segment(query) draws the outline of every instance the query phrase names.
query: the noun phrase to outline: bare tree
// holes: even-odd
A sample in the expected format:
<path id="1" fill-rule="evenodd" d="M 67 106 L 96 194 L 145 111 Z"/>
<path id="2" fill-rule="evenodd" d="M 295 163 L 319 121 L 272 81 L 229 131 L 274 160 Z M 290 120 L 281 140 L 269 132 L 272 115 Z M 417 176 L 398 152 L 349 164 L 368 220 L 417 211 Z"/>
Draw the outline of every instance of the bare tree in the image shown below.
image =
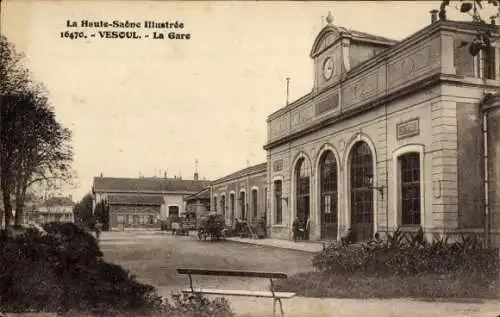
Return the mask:
<path id="1" fill-rule="evenodd" d="M 5 212 L 5 224 L 9 226 L 12 215 L 12 197 L 15 197 L 15 224 L 20 226 L 27 190 L 36 183 L 44 183 L 49 186 L 54 186 L 57 180 L 69 181 L 74 176 L 71 167 L 73 154 L 71 146 L 71 132 L 62 126 L 56 119 L 54 111 L 50 104 L 43 87 L 30 79 L 28 71 L 22 67 L 22 57 L 6 39 L 2 36 L 0 50 L 0 74 L 3 79 L 0 87 L 2 98 L 0 122 L 1 130 L 1 157 L 0 166 L 1 186 Z"/>

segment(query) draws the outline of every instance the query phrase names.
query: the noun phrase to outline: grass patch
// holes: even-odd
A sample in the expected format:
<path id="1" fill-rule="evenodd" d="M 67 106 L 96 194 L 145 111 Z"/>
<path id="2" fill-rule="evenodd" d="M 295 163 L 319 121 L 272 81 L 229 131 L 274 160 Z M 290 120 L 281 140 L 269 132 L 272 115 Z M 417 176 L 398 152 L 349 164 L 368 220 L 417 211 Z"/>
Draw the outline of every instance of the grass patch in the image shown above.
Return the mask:
<path id="1" fill-rule="evenodd" d="M 364 274 L 342 275 L 323 272 L 308 272 L 294 275 L 287 279 L 277 282 L 278 291 L 296 292 L 298 296 L 323 298 L 327 297 L 338 298 L 352 298 L 356 299 L 377 298 L 381 299 L 396 298 L 409 298 L 433 300 L 453 300 L 470 298 L 487 299 L 499 299 L 500 291 L 498 279 L 479 280 L 466 276 L 458 276 L 451 274 L 440 275 L 432 274 L 420 274 L 412 276 L 395 276 L 375 277 Z"/>

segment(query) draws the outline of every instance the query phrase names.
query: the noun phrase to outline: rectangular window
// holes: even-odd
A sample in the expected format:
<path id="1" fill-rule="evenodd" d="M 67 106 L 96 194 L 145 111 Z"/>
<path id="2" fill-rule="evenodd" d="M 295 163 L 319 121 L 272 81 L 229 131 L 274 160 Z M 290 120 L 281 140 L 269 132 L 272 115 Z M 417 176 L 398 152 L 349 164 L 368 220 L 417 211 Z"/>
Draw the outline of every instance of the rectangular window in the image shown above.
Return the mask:
<path id="1" fill-rule="evenodd" d="M 275 223 L 278 224 L 282 224 L 283 219 L 282 218 L 282 180 L 278 180 L 274 182 L 274 188 L 275 208 Z"/>
<path id="2" fill-rule="evenodd" d="M 400 167 L 401 193 L 400 191 L 401 199 L 401 225 L 421 225 L 421 210 L 420 187 L 420 162 L 418 153 L 409 153 L 402 155 L 399 159 Z"/>
<path id="3" fill-rule="evenodd" d="M 476 77 L 488 79 L 496 79 L 495 56 L 495 47 L 491 47 L 490 49 L 485 49 L 480 51 L 474 58 L 475 73 Z"/>

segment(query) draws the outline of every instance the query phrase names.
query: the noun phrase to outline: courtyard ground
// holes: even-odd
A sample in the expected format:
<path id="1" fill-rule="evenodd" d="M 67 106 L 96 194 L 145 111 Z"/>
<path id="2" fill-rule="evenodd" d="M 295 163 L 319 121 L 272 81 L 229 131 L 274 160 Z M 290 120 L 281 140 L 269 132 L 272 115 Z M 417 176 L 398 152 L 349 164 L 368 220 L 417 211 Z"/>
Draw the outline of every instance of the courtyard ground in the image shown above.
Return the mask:
<path id="1" fill-rule="evenodd" d="M 164 297 L 188 286 L 188 277 L 177 275 L 176 268 L 183 267 L 285 272 L 290 275 L 313 270 L 311 263 L 311 253 L 228 241 L 221 242 L 199 241 L 193 236 L 173 236 L 168 232 L 148 231 L 125 231 L 123 232 L 104 232 L 101 236 L 101 248 L 106 260 L 121 265 L 137 276 L 139 280 L 156 286 Z M 361 300 L 357 299 L 325 299 L 297 297 L 284 302 L 286 317 L 298 316 L 339 317 L 372 315 L 388 317 L 481 316 L 498 316 L 500 312 L 500 303 L 496 301 L 438 302 L 430 302 L 407 299 L 380 300 L 374 299 Z M 218 277 L 194 277 L 194 283 L 204 287 L 212 288 L 262 290 L 267 289 L 269 282 L 264 279 Z M 272 311 L 272 301 L 268 299 L 261 299 L 241 297 L 227 297 L 238 316 L 269 316 Z M 486 315 L 482 312 L 491 312 Z"/>

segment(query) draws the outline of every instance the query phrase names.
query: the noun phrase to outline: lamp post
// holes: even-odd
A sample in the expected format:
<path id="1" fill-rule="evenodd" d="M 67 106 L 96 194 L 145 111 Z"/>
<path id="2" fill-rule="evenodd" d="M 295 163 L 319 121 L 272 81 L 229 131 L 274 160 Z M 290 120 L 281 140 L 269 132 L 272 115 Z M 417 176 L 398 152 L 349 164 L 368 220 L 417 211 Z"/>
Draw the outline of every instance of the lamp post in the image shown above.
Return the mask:
<path id="1" fill-rule="evenodd" d="M 383 199 L 384 193 L 384 185 L 376 186 L 373 185 L 373 175 L 368 174 L 368 175 L 365 176 L 365 183 L 367 188 L 371 190 L 375 189 L 378 190 Z"/>

